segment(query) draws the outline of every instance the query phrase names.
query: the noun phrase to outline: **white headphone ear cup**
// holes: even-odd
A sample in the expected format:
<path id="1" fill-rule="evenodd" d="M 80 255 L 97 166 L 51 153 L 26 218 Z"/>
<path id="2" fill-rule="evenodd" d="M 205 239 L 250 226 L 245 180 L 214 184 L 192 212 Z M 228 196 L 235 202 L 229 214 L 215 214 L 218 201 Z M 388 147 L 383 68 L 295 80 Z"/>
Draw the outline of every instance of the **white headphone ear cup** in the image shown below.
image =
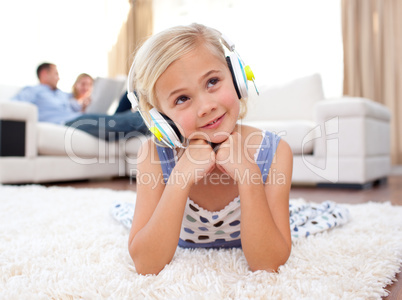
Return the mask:
<path id="1" fill-rule="evenodd" d="M 165 142 L 173 147 L 182 147 L 182 143 L 177 135 L 174 130 L 160 113 L 154 108 L 148 111 L 151 116 L 153 124 L 150 125 L 152 126 L 156 126 L 162 134 L 162 138 Z"/>
<path id="2" fill-rule="evenodd" d="M 233 73 L 232 74 L 234 78 L 233 78 L 236 83 L 238 90 L 240 94 L 241 98 L 247 98 L 248 96 L 248 88 L 247 81 L 243 66 L 242 65 L 237 55 L 233 52 L 229 55 Z"/>

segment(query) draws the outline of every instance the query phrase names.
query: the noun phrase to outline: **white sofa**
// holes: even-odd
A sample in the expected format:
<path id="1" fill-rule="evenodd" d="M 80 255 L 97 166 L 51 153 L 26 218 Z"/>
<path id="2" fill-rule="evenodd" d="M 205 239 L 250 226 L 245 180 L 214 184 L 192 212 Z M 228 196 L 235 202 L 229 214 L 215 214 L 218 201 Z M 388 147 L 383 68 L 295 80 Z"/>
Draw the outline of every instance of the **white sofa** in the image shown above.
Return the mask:
<path id="1" fill-rule="evenodd" d="M 368 99 L 345 97 L 337 99 L 325 99 L 320 76 L 316 74 L 276 87 L 260 87 L 260 96 L 251 95 L 248 104 L 248 113 L 244 123 L 275 132 L 289 143 L 294 155 L 294 168 L 292 182 L 296 184 L 309 184 L 332 185 L 363 188 L 371 186 L 374 182 L 386 178 L 390 171 L 390 114 L 387 108 Z M 0 183 L 30 183 L 77 180 L 101 177 L 122 176 L 135 176 L 137 150 L 146 137 L 132 138 L 127 141 L 108 143 L 81 131 L 53 124 L 37 122 L 37 110 L 35 106 L 28 103 L 8 101 L 17 90 L 11 87 L 0 86 Z M 17 152 L 8 146 L 16 144 L 20 148 Z M 13 134 L 15 129 L 20 134 Z"/>
<path id="2" fill-rule="evenodd" d="M 59 125 L 37 121 L 38 116 L 37 107 L 32 104 L 24 102 L 10 101 L 11 97 L 19 91 L 20 87 L 0 86 L 0 183 L 32 183 L 66 181 L 122 176 L 135 176 L 137 152 L 145 137 L 131 138 L 129 140 L 109 143 L 94 137 L 82 131 Z"/>
<path id="3" fill-rule="evenodd" d="M 248 113 L 243 123 L 275 132 L 281 136 L 289 143 L 294 155 L 294 163 L 292 183 L 297 184 L 317 184 L 321 186 L 332 186 L 358 188 L 367 188 L 379 181 L 385 180 L 391 169 L 390 152 L 390 112 L 386 107 L 369 99 L 353 97 L 343 97 L 331 99 L 325 99 L 320 75 L 315 74 L 275 87 L 260 87 L 260 96 L 252 95 L 248 103 Z"/>

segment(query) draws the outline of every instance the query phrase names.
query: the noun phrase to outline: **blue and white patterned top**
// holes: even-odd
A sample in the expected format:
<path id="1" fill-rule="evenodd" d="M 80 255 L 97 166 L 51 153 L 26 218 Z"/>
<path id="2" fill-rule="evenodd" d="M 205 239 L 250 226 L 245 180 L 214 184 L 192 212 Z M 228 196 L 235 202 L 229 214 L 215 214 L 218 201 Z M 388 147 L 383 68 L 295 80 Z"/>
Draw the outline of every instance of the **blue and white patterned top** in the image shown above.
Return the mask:
<path id="1" fill-rule="evenodd" d="M 224 248 L 241 247 L 240 218 L 240 197 L 238 196 L 220 211 L 213 212 L 203 209 L 188 197 L 184 213 L 179 242 L 179 246 L 185 248 Z M 263 137 L 255 156 L 255 160 L 263 176 L 263 181 L 265 183 L 280 139 L 280 137 L 273 133 L 266 131 L 262 132 Z M 166 183 L 177 161 L 177 155 L 173 149 L 156 146 L 160 160 L 164 178 L 164 182 Z"/>

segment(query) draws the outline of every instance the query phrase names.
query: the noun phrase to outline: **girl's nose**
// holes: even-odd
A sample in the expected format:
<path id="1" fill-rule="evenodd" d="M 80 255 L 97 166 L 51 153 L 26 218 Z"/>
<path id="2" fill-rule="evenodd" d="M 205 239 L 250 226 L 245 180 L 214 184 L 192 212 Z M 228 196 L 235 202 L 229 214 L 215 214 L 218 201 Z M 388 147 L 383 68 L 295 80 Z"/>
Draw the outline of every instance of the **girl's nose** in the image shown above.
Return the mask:
<path id="1" fill-rule="evenodd" d="M 209 96 L 208 95 L 206 96 L 198 98 L 200 99 L 199 103 L 198 114 L 199 117 L 203 117 L 207 115 L 211 112 L 215 110 L 217 108 L 217 104 L 216 101 Z"/>

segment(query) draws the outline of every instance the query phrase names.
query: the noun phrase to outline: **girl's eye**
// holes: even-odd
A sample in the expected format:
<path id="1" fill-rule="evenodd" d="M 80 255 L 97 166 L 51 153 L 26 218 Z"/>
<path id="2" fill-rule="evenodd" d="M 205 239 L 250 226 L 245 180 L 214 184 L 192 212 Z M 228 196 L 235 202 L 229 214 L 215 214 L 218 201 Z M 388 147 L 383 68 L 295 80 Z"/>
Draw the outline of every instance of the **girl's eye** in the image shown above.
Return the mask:
<path id="1" fill-rule="evenodd" d="M 175 104 L 178 105 L 182 104 L 188 100 L 189 100 L 189 98 L 185 96 L 181 96 L 179 97 L 175 100 Z"/>
<path id="2" fill-rule="evenodd" d="M 208 81 L 207 86 L 208 88 L 213 86 L 217 84 L 219 81 L 219 79 L 217 78 L 212 78 Z"/>

